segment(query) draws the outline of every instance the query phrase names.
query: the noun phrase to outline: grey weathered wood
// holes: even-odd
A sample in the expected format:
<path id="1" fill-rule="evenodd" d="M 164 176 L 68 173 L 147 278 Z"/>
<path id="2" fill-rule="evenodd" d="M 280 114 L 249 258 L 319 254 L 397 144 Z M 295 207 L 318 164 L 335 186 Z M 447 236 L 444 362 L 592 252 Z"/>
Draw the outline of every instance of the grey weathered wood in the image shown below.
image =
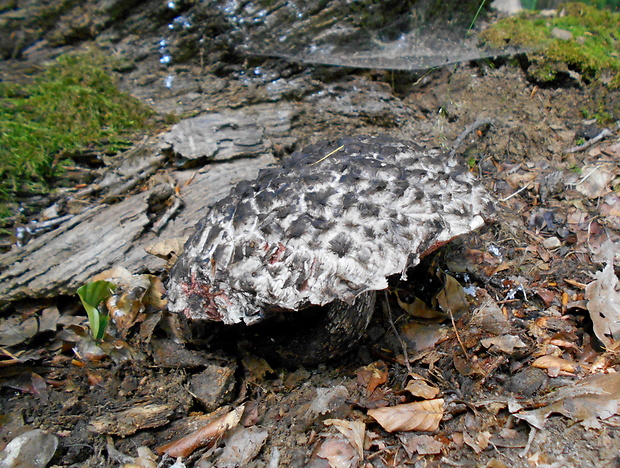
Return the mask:
<path id="1" fill-rule="evenodd" d="M 266 137 L 266 133 L 282 133 L 288 131 L 290 127 L 292 108 L 286 105 L 281 105 L 274 109 L 274 105 L 267 105 L 263 104 L 240 110 L 208 114 L 184 120 L 173 126 L 170 132 L 164 137 L 165 141 L 171 145 L 173 150 L 188 159 L 194 159 L 205 158 L 219 161 L 241 156 L 260 154 L 269 151 L 271 147 L 270 141 Z"/>
<path id="2" fill-rule="evenodd" d="M 270 151 L 272 145 L 270 137 L 286 137 L 293 112 L 290 104 L 263 104 L 244 109 L 211 114 L 181 122 L 169 133 L 153 140 L 128 153 L 119 166 L 110 168 L 103 176 L 100 183 L 81 195 L 100 192 L 104 201 L 122 200 L 117 203 L 92 206 L 54 230 L 40 236 L 24 246 L 0 255 L 0 307 L 21 299 L 50 297 L 61 294 L 71 294 L 94 275 L 113 266 L 123 266 L 133 272 L 157 270 L 163 268 L 165 261 L 146 253 L 144 248 L 163 239 L 187 236 L 211 204 L 227 195 L 232 185 L 242 180 L 255 178 L 260 169 L 276 162 Z M 166 177 L 152 176 L 165 162 L 166 143 L 182 158 L 205 157 L 212 160 L 230 159 L 227 161 L 208 165 L 199 170 L 179 171 L 168 169 Z M 175 193 L 169 188 L 171 184 L 178 185 L 182 202 L 177 214 L 167 222 L 157 223 L 159 217 L 168 216 L 165 212 L 149 213 L 149 198 L 160 192 Z M 150 178 L 153 185 L 149 190 L 128 196 L 122 192 Z M 187 141 L 191 138 L 200 145 L 188 145 Z"/>
<path id="3" fill-rule="evenodd" d="M 209 205 L 226 195 L 232 184 L 241 180 L 254 178 L 259 169 L 276 162 L 272 155 L 265 155 L 251 160 L 237 160 L 233 162 L 211 166 L 204 172 L 196 174 L 190 185 L 181 188 L 184 207 L 176 218 L 168 223 L 158 236 L 149 229 L 152 222 L 148 217 L 148 197 L 159 187 L 128 197 L 116 204 L 95 206 L 85 211 L 58 228 L 33 240 L 25 246 L 11 251 L 0 256 L 0 307 L 12 301 L 28 298 L 50 297 L 60 294 L 72 294 L 92 276 L 113 266 L 123 266 L 134 272 L 159 269 L 164 266 L 164 261 L 145 252 L 144 248 L 160 239 L 187 236 Z M 186 171 L 172 175 L 183 182 L 189 175 Z"/>

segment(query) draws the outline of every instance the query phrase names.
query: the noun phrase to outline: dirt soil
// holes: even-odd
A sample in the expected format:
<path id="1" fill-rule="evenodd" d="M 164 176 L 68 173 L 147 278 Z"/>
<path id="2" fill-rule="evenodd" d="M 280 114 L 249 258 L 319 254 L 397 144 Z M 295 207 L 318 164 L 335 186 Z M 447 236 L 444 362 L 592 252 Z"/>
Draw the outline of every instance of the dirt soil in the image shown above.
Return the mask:
<path id="1" fill-rule="evenodd" d="M 610 399 L 591 402 L 588 412 L 574 410 L 583 395 L 610 395 L 599 390 L 558 395 L 558 389 L 575 389 L 576 383 L 592 374 L 613 376 L 620 366 L 617 352 L 605 350 L 595 333 L 584 289 L 614 254 L 607 240 L 617 243 L 620 232 L 620 198 L 616 193 L 619 178 L 620 144 L 617 127 L 606 139 L 580 150 L 567 151 L 601 132 L 604 126 L 584 119 L 584 112 L 594 116 L 602 108 L 618 110 L 620 93 L 569 79 L 548 87 L 528 81 L 523 61 L 481 61 L 421 74 L 304 66 L 275 59 L 253 58 L 204 66 L 198 58 L 179 65 L 162 66 L 153 35 L 149 41 L 132 37 L 113 44 L 114 52 L 135 62 L 120 77 L 122 87 L 164 114 L 192 115 L 272 102 L 289 101 L 296 110 L 291 128 L 272 144 L 277 157 L 310 143 L 343 135 L 387 133 L 431 147 L 450 148 L 462 132 L 480 118 L 488 121 L 467 134 L 457 152 L 497 200 L 497 216 L 483 230 L 453 242 L 410 274 L 410 283 L 393 287 L 405 302 L 421 297 L 411 315 L 399 305 L 394 294 L 380 304 L 360 345 L 342 359 L 312 368 L 283 368 L 253 352 L 244 339 L 212 337 L 208 331 L 200 346 L 181 343 L 180 323 L 163 309 L 145 314 L 99 356 L 88 340 L 82 309 L 75 297 L 19 302 L 3 312 L 5 318 L 38 316 L 45 310 L 54 312 L 53 325 L 27 342 L 3 348 L 0 372 L 0 449 L 17 435 L 36 427 L 56 436 L 59 444 L 50 466 L 173 466 L 176 456 L 156 455 L 149 463 L 144 446 L 153 452 L 244 405 L 244 415 L 180 460 L 187 466 L 312 467 L 326 466 L 609 467 L 620 466 L 620 418 L 616 415 L 618 395 L 613 394 L 611 415 L 603 416 L 590 407 L 610 406 Z M 374 409 L 441 399 L 441 410 L 422 408 L 439 428 L 424 431 L 422 422 L 413 424 L 418 431 L 385 430 L 372 415 Z M 24 69 L 52 56 L 58 49 L 38 47 L 18 61 L 5 62 L 12 70 Z M 351 443 L 360 426 L 339 427 L 328 419 L 363 423 L 361 444 Z M 245 458 L 231 456 L 235 434 Z M 173 173 L 177 167 L 171 162 L 157 174 Z M 99 46 L 111 48 L 109 39 L 99 37 Z M 164 85 L 167 76 L 175 76 L 171 89 Z M 555 405 L 550 413 L 531 413 Z M 165 280 L 166 270 L 151 272 Z"/>

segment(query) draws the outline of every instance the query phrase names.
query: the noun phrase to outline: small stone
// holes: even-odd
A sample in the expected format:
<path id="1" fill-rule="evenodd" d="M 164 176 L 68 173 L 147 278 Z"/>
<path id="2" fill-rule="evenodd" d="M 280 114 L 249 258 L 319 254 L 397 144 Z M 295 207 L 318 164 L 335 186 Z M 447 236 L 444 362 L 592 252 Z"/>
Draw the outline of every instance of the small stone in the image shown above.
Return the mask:
<path id="1" fill-rule="evenodd" d="M 512 392 L 522 397 L 530 397 L 547 387 L 549 379 L 545 373 L 539 369 L 531 367 L 523 370 L 514 375 L 507 384 L 507 389 Z"/>
<path id="2" fill-rule="evenodd" d="M 206 352 L 186 349 L 183 345 L 166 339 L 154 340 L 151 342 L 152 350 L 152 356 L 156 364 L 161 367 L 168 368 L 184 368 L 189 369 L 203 366 L 209 364 L 209 357 Z"/>
<path id="3" fill-rule="evenodd" d="M 543 241 L 543 246 L 548 249 L 552 250 L 553 249 L 559 248 L 561 246 L 561 242 L 557 237 L 553 236 L 553 237 L 548 238 Z"/>
<path id="4" fill-rule="evenodd" d="M 58 446 L 58 440 L 56 436 L 47 433 L 41 430 L 37 429 L 25 433 L 17 437 L 7 444 L 4 450 L 0 454 L 0 464 L 3 468 L 20 467 L 45 468 L 53 456 Z"/>
<path id="5" fill-rule="evenodd" d="M 573 38 L 573 34 L 570 31 L 558 28 L 554 28 L 551 32 L 551 35 L 555 38 L 557 38 L 563 40 L 569 40 Z"/>
<path id="6" fill-rule="evenodd" d="M 234 394 L 235 380 L 234 376 L 236 369 L 235 365 L 220 366 L 215 364 L 207 365 L 205 370 L 198 374 L 192 376 L 190 384 L 190 391 L 199 401 L 207 411 L 211 412 L 229 401 Z"/>

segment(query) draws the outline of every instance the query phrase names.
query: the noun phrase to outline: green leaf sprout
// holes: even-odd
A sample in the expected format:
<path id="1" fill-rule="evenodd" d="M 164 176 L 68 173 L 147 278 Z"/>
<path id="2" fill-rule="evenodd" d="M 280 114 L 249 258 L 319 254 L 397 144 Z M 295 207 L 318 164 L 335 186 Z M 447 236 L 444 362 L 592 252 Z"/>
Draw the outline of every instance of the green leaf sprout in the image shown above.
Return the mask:
<path id="1" fill-rule="evenodd" d="M 87 313 L 92 337 L 97 341 L 101 341 L 104 337 L 105 331 L 109 321 L 109 317 L 106 312 L 99 309 L 101 303 L 111 296 L 116 288 L 116 285 L 107 281 L 96 281 L 85 284 L 78 289 L 77 293 Z"/>

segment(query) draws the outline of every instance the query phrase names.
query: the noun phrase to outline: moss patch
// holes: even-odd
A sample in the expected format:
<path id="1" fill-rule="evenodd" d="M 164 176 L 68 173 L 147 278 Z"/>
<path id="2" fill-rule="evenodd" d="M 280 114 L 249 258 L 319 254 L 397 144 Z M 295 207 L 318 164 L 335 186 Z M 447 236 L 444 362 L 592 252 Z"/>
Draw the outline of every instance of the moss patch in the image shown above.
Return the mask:
<path id="1" fill-rule="evenodd" d="M 106 153 L 113 153 L 128 143 L 122 139 L 139 129 L 144 128 L 153 111 L 146 107 L 136 99 L 118 91 L 111 73 L 112 62 L 101 53 L 90 52 L 62 56 L 26 84 L 0 82 L 0 206 L 0 216 L 6 216 L 9 211 L 8 207 L 17 192 L 47 191 L 51 180 L 62 175 L 64 165 L 71 164 L 71 155 L 89 146 Z"/>
<path id="2" fill-rule="evenodd" d="M 531 64 L 528 71 L 533 79 L 542 82 L 554 81 L 562 74 L 577 72 L 587 82 L 603 82 L 612 89 L 620 88 L 620 38 L 618 27 L 620 23 L 620 14 L 579 3 L 567 3 L 558 8 L 560 14 L 551 18 L 543 17 L 533 12 L 525 12 L 519 16 L 502 19 L 480 34 L 481 40 L 495 47 L 510 45 L 530 47 L 535 51 L 528 54 Z"/>

